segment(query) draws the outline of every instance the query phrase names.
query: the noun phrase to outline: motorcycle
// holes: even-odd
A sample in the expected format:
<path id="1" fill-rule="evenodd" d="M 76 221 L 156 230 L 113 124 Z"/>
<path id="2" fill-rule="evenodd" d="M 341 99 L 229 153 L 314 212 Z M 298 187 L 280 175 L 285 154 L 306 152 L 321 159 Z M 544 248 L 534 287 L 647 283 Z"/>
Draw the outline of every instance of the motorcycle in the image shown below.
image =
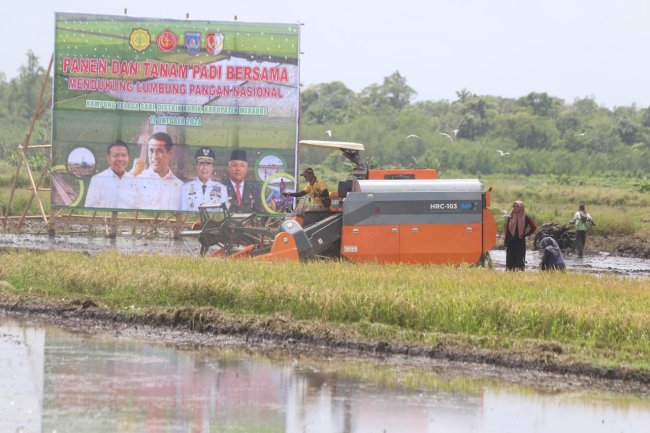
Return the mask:
<path id="1" fill-rule="evenodd" d="M 558 245 L 563 252 L 569 251 L 574 252 L 576 248 L 576 239 L 575 226 L 571 223 L 567 223 L 563 226 L 553 223 L 545 223 L 537 233 L 534 238 L 533 245 L 534 249 L 540 249 L 541 240 L 546 237 L 552 237 L 558 244 Z"/>

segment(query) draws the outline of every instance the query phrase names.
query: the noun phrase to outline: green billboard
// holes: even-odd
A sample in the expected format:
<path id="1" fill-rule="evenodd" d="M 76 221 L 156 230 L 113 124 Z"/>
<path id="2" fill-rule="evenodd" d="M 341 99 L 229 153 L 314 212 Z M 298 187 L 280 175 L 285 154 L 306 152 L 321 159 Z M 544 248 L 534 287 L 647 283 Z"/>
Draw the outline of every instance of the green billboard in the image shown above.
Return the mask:
<path id="1" fill-rule="evenodd" d="M 173 20 L 65 13 L 56 13 L 52 151 L 52 203 L 54 207 L 110 210 L 197 211 L 199 205 L 225 203 L 232 211 L 266 213 L 280 211 L 281 189 L 295 187 L 295 175 L 299 101 L 299 24 L 292 24 Z"/>

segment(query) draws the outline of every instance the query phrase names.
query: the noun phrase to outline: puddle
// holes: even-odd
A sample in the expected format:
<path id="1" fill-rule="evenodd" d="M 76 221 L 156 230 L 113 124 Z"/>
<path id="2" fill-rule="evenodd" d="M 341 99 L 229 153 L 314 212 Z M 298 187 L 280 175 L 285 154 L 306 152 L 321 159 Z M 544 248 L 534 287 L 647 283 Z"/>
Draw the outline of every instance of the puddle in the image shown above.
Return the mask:
<path id="1" fill-rule="evenodd" d="M 584 257 L 579 259 L 575 254 L 564 255 L 565 263 L 568 271 L 586 272 L 600 274 L 618 274 L 632 276 L 650 276 L 650 260 L 644 259 L 613 256 L 607 253 L 599 252 L 585 252 Z M 526 270 L 538 270 L 541 257 L 538 251 L 533 251 L 529 250 L 526 254 Z M 505 259 L 506 255 L 505 250 L 493 250 L 489 253 L 492 258 L 495 268 L 499 270 L 505 270 Z"/>
<path id="2" fill-rule="evenodd" d="M 58 329 L 29 325 L 5 316 L 0 318 L 0 432 L 142 432 L 146 431 L 185 432 L 349 432 L 353 433 L 388 432 L 557 432 L 561 431 L 620 432 L 643 432 L 650 423 L 650 398 L 583 390 L 540 391 L 519 385 L 442 374 L 431 369 L 399 366 L 388 366 L 373 362 L 332 358 L 316 359 L 297 355 L 212 348 L 188 350 L 121 338 L 73 334 Z"/>

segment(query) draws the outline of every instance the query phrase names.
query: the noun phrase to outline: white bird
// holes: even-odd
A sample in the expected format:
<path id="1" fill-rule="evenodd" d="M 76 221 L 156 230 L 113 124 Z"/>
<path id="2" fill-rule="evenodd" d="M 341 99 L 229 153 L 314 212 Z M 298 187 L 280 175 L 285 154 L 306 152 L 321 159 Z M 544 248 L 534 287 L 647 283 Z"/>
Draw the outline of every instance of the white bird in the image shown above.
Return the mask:
<path id="1" fill-rule="evenodd" d="M 444 136 L 448 138 L 452 143 L 454 142 L 452 137 L 448 134 L 443 132 L 439 132 L 439 134 Z"/>
<path id="2" fill-rule="evenodd" d="M 330 130 L 326 130 L 325 133 L 329 136 L 327 137 L 331 137 L 332 135 L 332 131 Z"/>
<path id="3" fill-rule="evenodd" d="M 586 132 L 581 132 L 583 133 L 579 133 L 576 135 L 581 136 L 585 136 L 586 134 Z"/>
<path id="4" fill-rule="evenodd" d="M 501 156 L 509 155 L 511 153 L 509 152 L 505 152 L 501 150 L 496 149 L 498 150 L 496 150 L 500 155 Z"/>
<path id="5" fill-rule="evenodd" d="M 414 134 L 411 134 L 407 136 L 406 139 L 420 139 L 420 137 Z"/>
<path id="6" fill-rule="evenodd" d="M 455 137 L 456 137 L 459 131 L 459 129 L 456 129 L 452 130 L 452 132 L 454 136 Z"/>

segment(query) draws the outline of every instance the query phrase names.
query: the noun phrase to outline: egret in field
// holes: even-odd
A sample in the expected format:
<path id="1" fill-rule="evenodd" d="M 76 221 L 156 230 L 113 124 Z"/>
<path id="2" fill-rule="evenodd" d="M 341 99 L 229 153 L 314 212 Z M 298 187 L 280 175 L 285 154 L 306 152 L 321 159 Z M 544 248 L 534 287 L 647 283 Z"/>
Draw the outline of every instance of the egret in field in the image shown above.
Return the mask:
<path id="1" fill-rule="evenodd" d="M 328 136 L 329 137 L 331 138 L 332 134 L 332 131 L 330 130 L 326 130 L 325 132 Z"/>
<path id="2" fill-rule="evenodd" d="M 505 152 L 501 150 L 497 149 L 496 151 L 501 155 L 499 156 L 503 156 L 502 157 L 510 154 L 510 152 Z"/>
<path id="3" fill-rule="evenodd" d="M 444 136 L 448 138 L 452 143 L 454 142 L 453 138 L 448 134 L 443 132 L 439 132 L 439 134 Z"/>

